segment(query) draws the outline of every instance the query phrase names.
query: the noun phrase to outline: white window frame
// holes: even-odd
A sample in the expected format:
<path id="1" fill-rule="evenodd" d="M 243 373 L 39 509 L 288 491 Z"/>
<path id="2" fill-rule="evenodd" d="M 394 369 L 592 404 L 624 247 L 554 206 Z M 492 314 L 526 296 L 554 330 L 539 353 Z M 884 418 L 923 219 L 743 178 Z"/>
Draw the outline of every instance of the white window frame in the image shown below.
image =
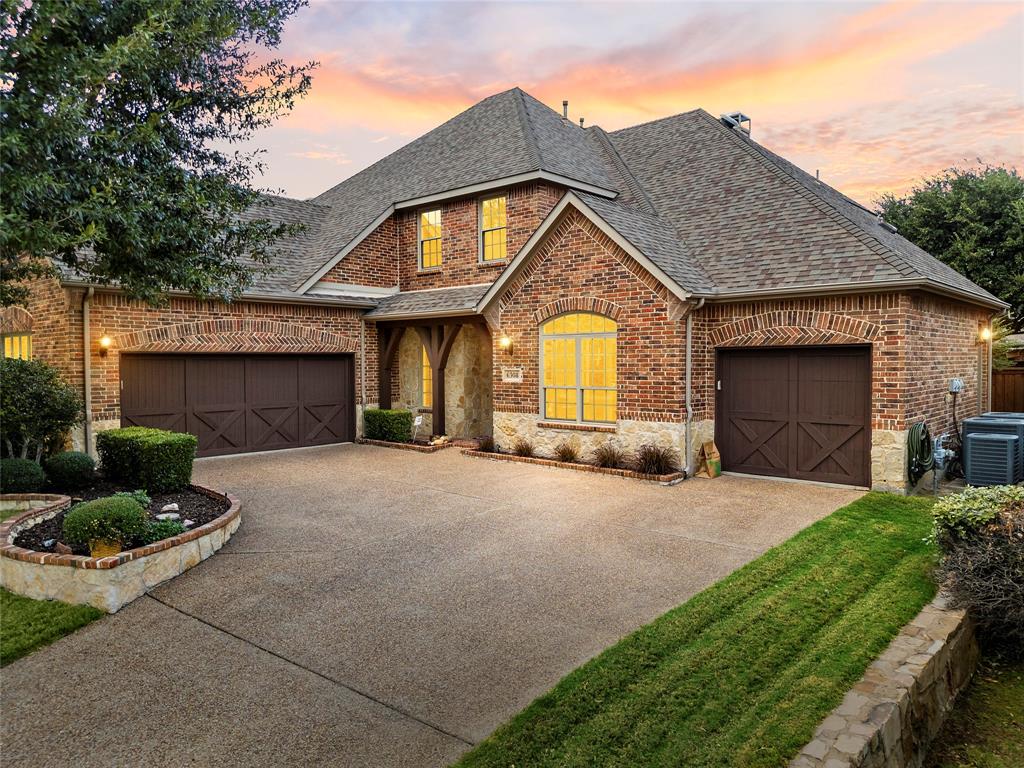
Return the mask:
<path id="1" fill-rule="evenodd" d="M 618 400 L 616 396 L 616 420 L 610 421 L 584 420 L 583 415 L 583 390 L 594 390 L 617 391 L 618 383 L 618 348 L 617 343 L 618 323 L 614 332 L 592 332 L 573 334 L 545 334 L 544 327 L 559 317 L 577 314 L 589 314 L 615 321 L 608 316 L 583 310 L 562 313 L 546 319 L 539 326 L 539 342 L 538 346 L 539 364 L 539 413 L 542 421 L 573 424 L 614 425 L 618 420 Z M 576 366 L 575 376 L 577 397 L 576 407 L 578 416 L 573 420 L 551 418 L 546 415 L 546 397 L 544 351 L 544 339 L 568 339 L 574 339 L 576 348 L 575 360 Z M 582 340 L 586 338 L 610 338 L 615 340 L 616 366 L 616 385 L 608 387 L 582 386 Z M 551 387 L 555 389 L 565 389 L 565 387 Z"/>
<path id="2" fill-rule="evenodd" d="M 508 210 L 509 196 L 507 190 L 503 190 L 479 197 L 477 205 L 478 221 L 477 232 L 478 230 L 478 263 L 483 264 L 498 264 L 507 263 L 509 259 L 508 254 Z M 483 216 L 483 209 L 485 201 L 493 200 L 498 198 L 505 198 L 506 218 L 506 223 L 504 228 L 506 235 L 506 256 L 502 259 L 494 259 L 488 260 L 484 258 L 484 239 Z M 487 231 L 496 231 L 493 229 Z"/>
<path id="3" fill-rule="evenodd" d="M 444 235 L 443 212 L 443 206 L 437 206 L 435 207 L 423 208 L 416 211 L 417 233 L 417 251 L 418 271 L 434 272 L 442 268 L 444 261 L 443 239 Z M 438 212 L 439 225 L 441 229 L 441 237 L 437 238 L 441 243 L 441 261 L 437 266 L 425 267 L 423 261 L 423 245 L 424 241 L 422 235 L 422 215 L 434 211 Z"/>

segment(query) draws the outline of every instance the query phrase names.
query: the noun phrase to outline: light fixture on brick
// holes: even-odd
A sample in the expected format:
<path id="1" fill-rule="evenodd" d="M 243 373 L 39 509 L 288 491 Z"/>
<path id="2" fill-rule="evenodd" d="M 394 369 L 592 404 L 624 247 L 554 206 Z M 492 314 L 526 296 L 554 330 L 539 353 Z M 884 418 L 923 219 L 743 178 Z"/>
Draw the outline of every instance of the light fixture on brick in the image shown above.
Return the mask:
<path id="1" fill-rule="evenodd" d="M 113 340 L 107 333 L 103 333 L 98 340 L 99 354 L 101 357 L 105 357 L 110 349 L 113 345 Z"/>

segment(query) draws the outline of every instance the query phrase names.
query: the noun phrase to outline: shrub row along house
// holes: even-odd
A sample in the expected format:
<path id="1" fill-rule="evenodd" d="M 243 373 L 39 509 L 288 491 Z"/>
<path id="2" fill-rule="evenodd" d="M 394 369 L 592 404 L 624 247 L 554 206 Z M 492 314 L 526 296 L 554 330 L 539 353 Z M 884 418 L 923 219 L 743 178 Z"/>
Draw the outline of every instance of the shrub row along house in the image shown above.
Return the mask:
<path id="1" fill-rule="evenodd" d="M 140 424 L 196 433 L 201 456 L 349 441 L 358 435 L 365 407 L 406 407 L 425 415 L 421 434 L 492 435 L 500 448 L 526 437 L 542 452 L 569 437 L 585 450 L 611 439 L 627 449 L 649 442 L 673 446 L 692 466 L 693 446 L 714 437 L 726 470 L 898 489 L 906 485 L 905 435 L 910 424 L 925 419 L 935 434 L 948 428 L 947 383 L 962 378 L 961 416 L 986 408 L 987 357 L 979 335 L 1005 304 L 903 238 L 876 215 L 751 140 L 741 116 L 716 118 L 700 109 L 614 132 L 578 125 L 517 88 L 492 96 L 310 201 L 266 197 L 252 215 L 307 225 L 302 234 L 278 245 L 271 269 L 232 305 L 177 295 L 162 309 L 134 302 L 110 286 L 90 286 L 72 274 L 35 285 L 29 308 L 7 310 L 4 329 L 11 346 L 49 360 L 85 391 L 88 416 L 82 440 L 91 445 L 97 430 Z"/>

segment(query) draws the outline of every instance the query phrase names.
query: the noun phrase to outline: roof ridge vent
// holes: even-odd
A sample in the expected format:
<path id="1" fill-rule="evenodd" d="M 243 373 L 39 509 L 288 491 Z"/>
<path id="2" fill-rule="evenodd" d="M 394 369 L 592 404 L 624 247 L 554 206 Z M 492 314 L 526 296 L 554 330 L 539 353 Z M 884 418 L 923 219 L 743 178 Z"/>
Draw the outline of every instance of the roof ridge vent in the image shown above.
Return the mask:
<path id="1" fill-rule="evenodd" d="M 720 115 L 722 122 L 739 131 L 749 137 L 751 133 L 751 118 L 739 110 L 734 112 L 726 113 Z"/>

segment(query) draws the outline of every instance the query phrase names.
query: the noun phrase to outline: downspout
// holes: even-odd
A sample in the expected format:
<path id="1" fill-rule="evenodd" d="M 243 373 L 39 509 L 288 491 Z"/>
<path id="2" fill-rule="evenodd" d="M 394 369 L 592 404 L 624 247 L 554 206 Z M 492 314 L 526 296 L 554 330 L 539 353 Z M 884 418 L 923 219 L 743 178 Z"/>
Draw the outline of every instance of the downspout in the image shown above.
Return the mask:
<path id="1" fill-rule="evenodd" d="M 360 370 L 360 408 L 364 414 L 367 407 L 366 396 L 366 359 L 365 336 L 366 323 L 364 318 L 361 314 L 360 319 L 360 335 L 359 348 Z"/>
<path id="2" fill-rule="evenodd" d="M 704 306 L 705 298 L 700 298 L 697 304 L 686 315 L 685 377 L 685 412 L 686 416 L 684 436 L 685 442 L 685 474 L 688 479 L 694 475 L 692 441 L 692 418 L 693 414 L 692 405 L 692 327 L 693 314 Z"/>
<path id="3" fill-rule="evenodd" d="M 91 299 L 94 294 L 94 288 L 90 285 L 83 296 L 82 307 L 83 384 L 84 392 L 84 405 L 85 415 L 83 428 L 84 432 L 84 451 L 93 456 L 92 443 L 92 381 L 90 335 L 90 307 Z"/>

